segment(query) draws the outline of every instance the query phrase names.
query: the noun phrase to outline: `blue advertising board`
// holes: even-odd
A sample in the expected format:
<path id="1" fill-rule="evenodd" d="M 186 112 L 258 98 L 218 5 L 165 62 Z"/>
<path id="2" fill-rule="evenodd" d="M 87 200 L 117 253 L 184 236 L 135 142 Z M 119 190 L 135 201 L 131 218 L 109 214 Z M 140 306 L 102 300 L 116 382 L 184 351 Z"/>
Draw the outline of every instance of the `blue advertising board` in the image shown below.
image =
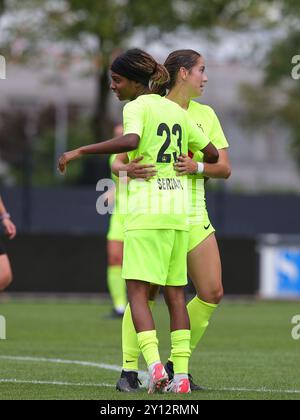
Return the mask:
<path id="1" fill-rule="evenodd" d="M 260 294 L 262 297 L 273 298 L 287 297 L 294 298 L 300 298 L 300 248 L 284 246 L 285 247 L 277 247 L 266 246 L 261 248 L 261 262 L 260 285 Z"/>

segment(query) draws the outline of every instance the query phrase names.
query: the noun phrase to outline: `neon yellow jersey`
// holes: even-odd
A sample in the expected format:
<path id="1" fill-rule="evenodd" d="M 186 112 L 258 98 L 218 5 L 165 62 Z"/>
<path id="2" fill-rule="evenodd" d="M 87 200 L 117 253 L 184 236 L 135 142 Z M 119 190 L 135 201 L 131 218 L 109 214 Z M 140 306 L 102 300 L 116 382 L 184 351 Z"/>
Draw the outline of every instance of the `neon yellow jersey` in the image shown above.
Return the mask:
<path id="1" fill-rule="evenodd" d="M 216 114 L 212 108 L 194 101 L 191 101 L 188 109 L 188 113 L 193 120 L 202 130 L 208 137 L 215 147 L 219 150 L 230 147 L 228 143 L 218 118 Z M 189 223 L 194 225 L 202 223 L 204 212 L 206 208 L 204 181 L 204 176 L 199 174 L 200 175 L 190 175 L 189 178 L 190 203 L 191 203 L 189 215 Z M 191 155 L 196 162 L 203 162 L 203 154 L 200 150 L 195 153 L 190 150 L 190 157 Z"/>
<path id="2" fill-rule="evenodd" d="M 120 178 L 116 176 L 115 176 L 113 172 L 111 172 L 111 176 L 113 181 L 114 181 L 116 187 L 115 194 L 114 213 L 119 213 L 120 211 L 120 206 L 124 207 L 125 205 L 126 207 L 127 199 L 127 178 Z M 110 167 L 112 167 L 113 162 L 117 156 L 118 155 L 114 154 L 110 156 L 109 161 Z"/>
<path id="3" fill-rule="evenodd" d="M 157 172 L 157 176 L 148 181 L 132 180 L 129 185 L 128 212 L 125 223 L 125 230 L 144 229 L 165 229 L 188 230 L 187 211 L 188 213 L 187 186 L 186 177 L 177 177 L 173 166 L 178 157 L 182 153 L 188 154 L 188 150 L 195 152 L 203 149 L 208 145 L 209 140 L 188 115 L 178 104 L 158 95 L 149 94 L 140 96 L 125 106 L 123 116 L 124 134 L 136 134 L 141 138 L 137 149 L 127 154 L 130 161 L 139 156 L 144 156 L 142 164 L 155 164 Z"/>

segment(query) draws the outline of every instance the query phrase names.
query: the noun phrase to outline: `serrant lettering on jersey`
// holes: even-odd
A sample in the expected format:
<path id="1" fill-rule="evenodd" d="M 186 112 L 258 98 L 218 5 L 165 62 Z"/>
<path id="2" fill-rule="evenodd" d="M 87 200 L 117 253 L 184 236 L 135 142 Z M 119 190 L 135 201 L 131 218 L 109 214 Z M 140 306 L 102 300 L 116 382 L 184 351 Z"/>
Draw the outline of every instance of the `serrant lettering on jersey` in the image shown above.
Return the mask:
<path id="1" fill-rule="evenodd" d="M 157 181 L 158 186 L 159 190 L 176 190 L 180 189 L 183 190 L 183 187 L 181 181 L 174 178 L 158 178 Z"/>

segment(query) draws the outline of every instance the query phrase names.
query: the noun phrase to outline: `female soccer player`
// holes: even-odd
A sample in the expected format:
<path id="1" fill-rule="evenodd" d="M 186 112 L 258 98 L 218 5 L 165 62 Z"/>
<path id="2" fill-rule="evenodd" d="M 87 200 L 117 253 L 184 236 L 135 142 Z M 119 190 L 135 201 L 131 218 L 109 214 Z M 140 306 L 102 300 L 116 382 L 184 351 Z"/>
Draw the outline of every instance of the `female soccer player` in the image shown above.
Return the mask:
<path id="1" fill-rule="evenodd" d="M 126 287 L 125 281 L 122 277 L 123 250 L 124 234 L 123 230 L 124 228 L 124 215 L 119 213 L 119 199 L 120 191 L 126 193 L 126 189 L 119 188 L 119 183 L 122 182 L 127 183 L 127 178 L 118 178 L 112 173 L 112 178 L 115 183 L 115 189 L 109 190 L 107 194 L 110 202 L 114 202 L 114 209 L 110 219 L 109 229 L 107 237 L 108 268 L 107 273 L 108 288 L 112 299 L 113 307 L 112 318 L 123 318 L 125 308 L 127 304 Z M 117 137 L 123 135 L 123 126 L 120 124 L 115 126 L 114 131 L 114 136 Z M 116 155 L 112 155 L 110 158 L 110 164 L 112 163 Z"/>
<path id="2" fill-rule="evenodd" d="M 8 257 L 4 248 L 0 242 L 0 292 L 7 288 L 12 281 L 12 272 L 10 264 Z M 4 228 L 6 234 L 10 239 L 14 239 L 16 235 L 16 228 L 12 221 L 11 221 L 10 217 L 0 196 L 0 220 Z"/>
<path id="3" fill-rule="evenodd" d="M 63 174 L 69 162 L 86 154 L 94 154 L 130 152 L 129 156 L 131 160 L 143 154 L 146 164 L 156 164 L 157 175 L 148 182 L 131 181 L 130 186 L 128 212 L 126 216 L 124 249 L 123 276 L 126 280 L 130 307 L 139 345 L 148 366 L 150 377 L 149 393 L 163 389 L 168 381 L 168 377 L 160 359 L 154 322 L 148 303 L 150 283 L 165 286 L 165 298 L 170 312 L 171 328 L 172 357 L 174 364 L 174 376 L 172 392 L 184 393 L 191 392 L 188 377 L 188 364 L 190 353 L 190 338 L 189 321 L 184 298 L 184 287 L 186 283 L 186 260 L 188 229 L 184 206 L 186 186 L 176 176 L 173 164 L 182 153 L 187 154 L 189 148 L 195 151 L 202 150 L 207 160 L 215 163 L 218 159 L 218 152 L 201 130 L 195 125 L 186 112 L 175 103 L 154 93 L 170 79 L 167 70 L 146 53 L 140 50 L 130 50 L 117 58 L 111 66 L 113 83 L 122 87 L 117 94 L 119 98 L 132 100 L 124 109 L 124 136 L 108 141 L 85 147 L 66 153 L 60 158 L 59 165 L 60 170 Z"/>
<path id="4" fill-rule="evenodd" d="M 196 153 L 192 159 L 187 156 L 180 156 L 175 166 L 180 175 L 191 174 L 189 187 L 190 201 L 191 205 L 189 222 L 190 226 L 189 236 L 188 271 L 196 290 L 197 296 L 187 305 L 191 324 L 191 347 L 192 353 L 201 340 L 208 326 L 212 316 L 223 296 L 223 292 L 220 257 L 214 229 L 210 221 L 206 207 L 204 183 L 204 178 L 228 178 L 232 172 L 227 151 L 228 145 L 219 121 L 213 109 L 191 100 L 202 95 L 204 87 L 208 80 L 205 71 L 205 63 L 203 57 L 197 52 L 190 50 L 179 50 L 170 54 L 165 63 L 170 75 L 169 90 L 167 98 L 175 102 L 188 111 L 192 118 L 219 150 L 219 161 L 215 164 L 203 163 L 203 157 L 201 153 Z M 127 392 L 134 391 L 138 385 L 137 381 L 132 381 L 133 372 L 137 372 L 139 352 L 130 313 L 131 308 L 127 307 L 123 321 L 123 375 L 116 387 L 121 391 Z M 125 171 L 131 176 L 130 168 L 127 169 L 127 154 L 118 155 L 112 167 L 114 172 Z M 171 380 L 173 376 L 173 367 L 172 356 L 165 366 Z M 202 390 L 199 386 L 194 383 L 190 374 L 191 390 Z M 152 300 L 155 296 L 157 291 L 152 286 L 151 290 Z M 200 168 L 201 174 L 195 175 Z M 146 177 L 146 172 L 141 171 Z"/>
<path id="5" fill-rule="evenodd" d="M 127 304 L 126 285 L 122 275 L 123 254 L 124 236 L 124 227 L 125 217 L 120 208 L 126 199 L 127 193 L 127 185 L 130 179 L 127 177 L 117 177 L 112 172 L 112 178 L 115 183 L 115 187 L 108 191 L 106 195 L 110 203 L 114 204 L 113 212 L 110 219 L 109 228 L 107 239 L 108 267 L 107 273 L 108 287 L 113 303 L 113 310 L 110 318 L 123 318 L 125 308 Z M 128 167 L 132 178 L 141 178 L 145 177 L 142 173 L 143 169 L 156 168 L 152 165 L 144 165 L 138 164 L 144 158 L 140 157 L 133 160 Z M 123 135 L 123 124 L 117 124 L 114 129 L 114 138 Z M 115 159 L 116 154 L 110 156 L 110 166 Z M 147 172 L 147 176 L 155 176 L 155 171 Z"/>

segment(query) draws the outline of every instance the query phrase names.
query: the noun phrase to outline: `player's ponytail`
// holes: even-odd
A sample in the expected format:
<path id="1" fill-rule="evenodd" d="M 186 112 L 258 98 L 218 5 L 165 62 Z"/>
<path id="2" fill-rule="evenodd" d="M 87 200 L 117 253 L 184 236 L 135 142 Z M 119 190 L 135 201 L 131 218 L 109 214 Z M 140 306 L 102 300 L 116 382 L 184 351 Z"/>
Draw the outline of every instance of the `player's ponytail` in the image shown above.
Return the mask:
<path id="1" fill-rule="evenodd" d="M 164 95 L 165 91 L 165 87 L 169 82 L 170 78 L 167 69 L 162 65 L 156 62 L 156 60 L 149 54 L 139 49 L 131 49 L 122 54 L 114 60 L 111 66 L 112 71 L 130 80 L 137 82 L 150 89 L 151 93 Z"/>
<path id="2" fill-rule="evenodd" d="M 154 93 L 163 96 L 166 94 L 166 88 L 170 80 L 170 77 L 168 71 L 165 66 L 164 66 L 160 64 L 156 63 L 155 69 L 153 74 L 150 79 L 150 90 Z"/>

